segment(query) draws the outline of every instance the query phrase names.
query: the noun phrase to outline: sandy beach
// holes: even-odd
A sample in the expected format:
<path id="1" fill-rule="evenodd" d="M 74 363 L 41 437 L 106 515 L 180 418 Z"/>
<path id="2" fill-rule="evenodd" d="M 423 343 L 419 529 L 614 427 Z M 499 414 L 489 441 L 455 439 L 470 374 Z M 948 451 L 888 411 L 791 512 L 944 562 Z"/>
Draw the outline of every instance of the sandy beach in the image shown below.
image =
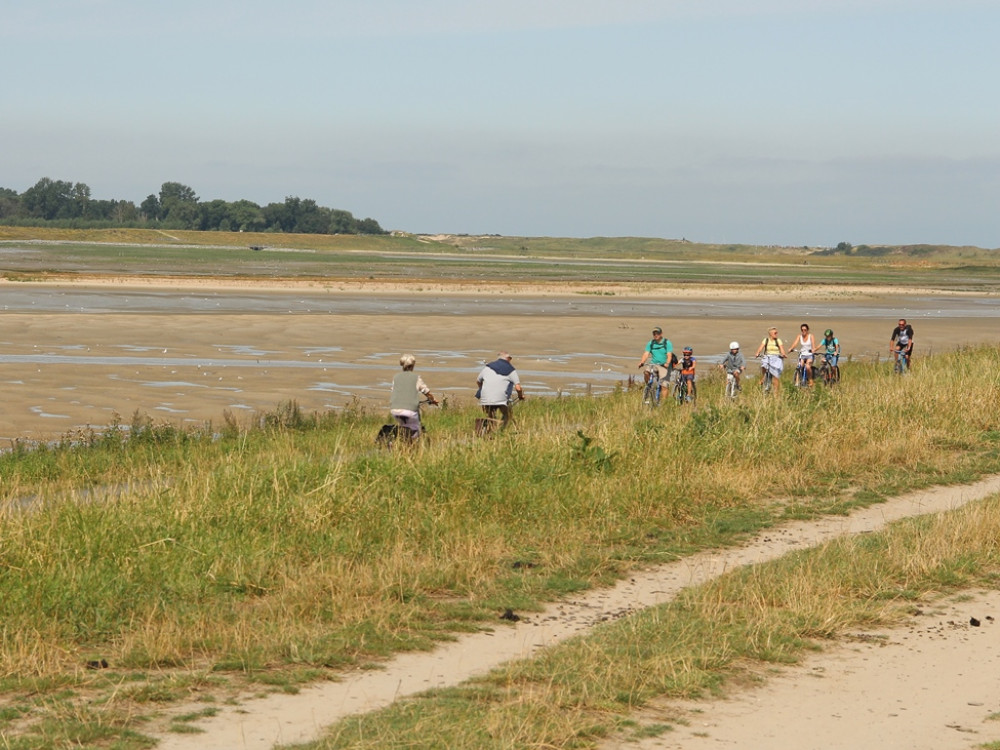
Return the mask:
<path id="1" fill-rule="evenodd" d="M 987 297 L 937 293 L 929 290 L 685 287 L 679 290 L 647 287 L 445 283 L 422 285 L 371 284 L 355 281 L 258 282 L 179 279 L 91 278 L 75 282 L 7 282 L 0 284 L 0 381 L 7 403 L 0 416 L 0 439 L 48 440 L 87 426 L 102 427 L 117 418 L 127 422 L 135 412 L 185 426 L 220 421 L 226 411 L 238 418 L 272 410 L 283 401 L 294 400 L 306 411 L 338 410 L 356 399 L 376 410 L 384 407 L 401 352 L 414 352 L 420 372 L 438 395 L 458 401 L 472 398 L 477 370 L 501 349 L 511 351 L 529 396 L 606 392 L 638 372 L 635 367 L 653 325 L 661 325 L 676 347 L 693 346 L 704 370 L 724 354 L 731 339 L 739 340 L 749 358 L 771 324 L 789 341 L 806 320 L 817 333 L 831 326 L 842 343 L 845 359 L 862 360 L 888 356 L 888 336 L 900 314 L 915 325 L 918 356 L 996 339 L 996 305 Z"/>

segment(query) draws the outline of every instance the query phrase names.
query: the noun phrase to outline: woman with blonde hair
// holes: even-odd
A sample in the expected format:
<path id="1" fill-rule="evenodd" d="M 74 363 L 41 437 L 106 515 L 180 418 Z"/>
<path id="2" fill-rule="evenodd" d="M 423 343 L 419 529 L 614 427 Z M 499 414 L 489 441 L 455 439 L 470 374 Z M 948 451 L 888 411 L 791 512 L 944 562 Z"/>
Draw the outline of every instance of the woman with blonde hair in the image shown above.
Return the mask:
<path id="1" fill-rule="evenodd" d="M 768 331 L 767 336 L 761 343 L 754 357 L 761 357 L 762 380 L 766 388 L 770 374 L 775 393 L 780 393 L 780 378 L 783 368 L 783 360 L 786 354 L 782 340 L 778 336 L 777 327 L 771 327 Z"/>

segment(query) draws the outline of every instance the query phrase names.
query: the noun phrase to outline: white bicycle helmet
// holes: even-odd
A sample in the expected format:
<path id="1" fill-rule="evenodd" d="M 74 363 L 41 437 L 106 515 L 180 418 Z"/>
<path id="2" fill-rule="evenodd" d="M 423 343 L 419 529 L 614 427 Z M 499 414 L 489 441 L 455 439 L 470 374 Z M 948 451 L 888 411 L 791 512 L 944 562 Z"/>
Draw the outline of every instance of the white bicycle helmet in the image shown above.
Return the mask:
<path id="1" fill-rule="evenodd" d="M 739 349 L 740 347 L 739 343 L 733 340 L 730 344 L 729 348 L 732 349 Z"/>

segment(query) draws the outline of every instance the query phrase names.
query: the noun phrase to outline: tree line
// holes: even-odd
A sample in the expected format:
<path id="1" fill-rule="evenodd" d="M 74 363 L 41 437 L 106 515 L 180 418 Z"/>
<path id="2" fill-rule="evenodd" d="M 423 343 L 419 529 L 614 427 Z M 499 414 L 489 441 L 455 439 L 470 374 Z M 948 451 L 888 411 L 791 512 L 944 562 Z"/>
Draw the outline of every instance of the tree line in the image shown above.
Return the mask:
<path id="1" fill-rule="evenodd" d="M 151 194 L 137 206 L 133 201 L 95 199 L 86 183 L 55 180 L 45 177 L 22 193 L 8 188 L 0 188 L 0 224 L 26 226 L 53 226 L 69 228 L 146 227 L 169 229 L 330 234 L 387 234 L 373 218 L 357 219 L 348 211 L 320 206 L 312 199 L 287 196 L 283 202 L 261 206 L 249 200 L 230 202 L 222 200 L 202 201 L 191 187 L 178 182 L 163 182 L 158 194 Z"/>

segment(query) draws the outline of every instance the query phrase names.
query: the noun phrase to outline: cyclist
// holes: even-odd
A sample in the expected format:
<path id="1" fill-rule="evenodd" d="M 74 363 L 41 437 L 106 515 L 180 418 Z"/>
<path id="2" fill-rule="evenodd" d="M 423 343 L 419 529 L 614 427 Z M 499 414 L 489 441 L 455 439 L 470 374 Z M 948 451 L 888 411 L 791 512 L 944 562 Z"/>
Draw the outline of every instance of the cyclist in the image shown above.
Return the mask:
<path id="1" fill-rule="evenodd" d="M 496 360 L 484 366 L 477 377 L 478 390 L 476 395 L 483 411 L 488 419 L 496 419 L 499 413 L 501 422 L 500 426 L 503 430 L 510 424 L 512 416 L 511 405 L 515 392 L 518 400 L 526 400 L 516 368 L 511 364 L 512 356 L 504 351 L 500 351 Z"/>
<path id="2" fill-rule="evenodd" d="M 416 360 L 413 354 L 404 354 L 399 358 L 402 371 L 396 374 L 393 380 L 390 401 L 390 413 L 400 427 L 408 429 L 412 438 L 418 438 L 421 433 L 421 425 L 419 411 L 422 396 L 430 405 L 436 405 L 438 402 L 422 379 L 414 370 Z"/>
<path id="3" fill-rule="evenodd" d="M 839 370 L 839 359 L 841 352 L 839 340 L 834 335 L 833 330 L 828 328 L 824 332 L 824 336 L 819 343 L 819 346 L 824 348 L 825 357 L 829 364 L 836 380 L 839 380 L 840 375 Z"/>
<path id="4" fill-rule="evenodd" d="M 677 360 L 673 353 L 671 341 L 663 336 L 662 329 L 657 326 L 652 331 L 652 338 L 647 344 L 639 362 L 640 370 L 648 361 L 656 367 L 657 377 L 660 383 L 660 398 L 664 398 L 673 367 Z"/>
<path id="5" fill-rule="evenodd" d="M 695 381 L 696 359 L 693 355 L 693 351 L 691 347 L 684 347 L 680 363 L 680 384 L 687 383 L 687 395 L 686 400 L 693 401 L 696 396 L 696 388 Z"/>
<path id="6" fill-rule="evenodd" d="M 907 369 L 910 367 L 912 355 L 913 339 L 913 329 L 904 318 L 900 318 L 897 327 L 893 329 L 890 341 L 890 346 L 894 348 L 895 356 L 897 359 L 902 355 Z"/>
<path id="7" fill-rule="evenodd" d="M 724 370 L 727 374 L 732 374 L 735 381 L 735 386 L 737 391 L 741 390 L 740 377 L 745 369 L 745 358 L 740 351 L 740 344 L 736 341 L 730 342 L 730 350 L 723 360 L 719 367 Z"/>
<path id="8" fill-rule="evenodd" d="M 797 348 L 799 352 L 799 364 L 803 369 L 809 387 L 813 387 L 813 369 L 812 364 L 814 360 L 815 341 L 808 324 L 803 323 L 800 327 L 800 333 L 796 339 L 792 346 L 793 350 Z"/>
<path id="9" fill-rule="evenodd" d="M 780 393 L 780 378 L 783 368 L 783 360 L 786 354 L 782 340 L 778 336 L 778 331 L 776 327 L 772 327 L 768 330 L 766 338 L 761 343 L 754 356 L 761 358 L 761 367 L 762 375 L 770 373 L 773 378 L 774 393 Z"/>

